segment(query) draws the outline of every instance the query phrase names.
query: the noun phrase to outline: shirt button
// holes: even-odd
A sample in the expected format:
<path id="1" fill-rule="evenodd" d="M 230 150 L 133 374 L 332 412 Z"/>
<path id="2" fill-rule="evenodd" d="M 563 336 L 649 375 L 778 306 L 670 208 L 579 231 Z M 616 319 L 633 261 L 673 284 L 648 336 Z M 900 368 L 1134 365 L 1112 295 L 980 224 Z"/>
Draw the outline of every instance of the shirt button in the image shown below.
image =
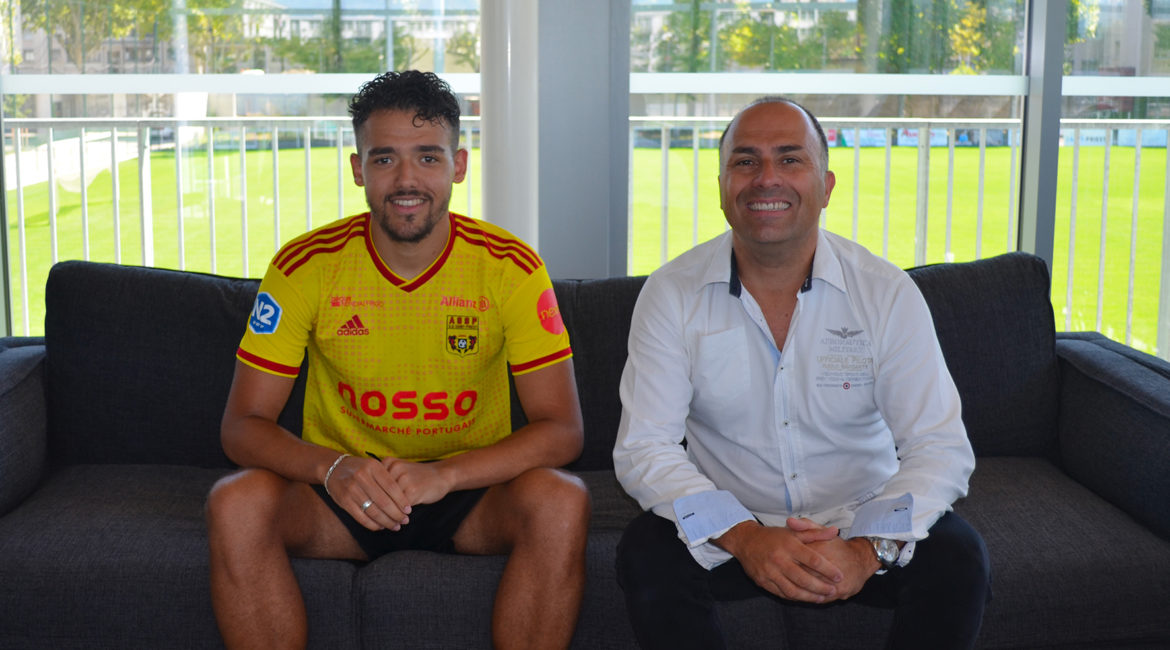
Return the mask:
<path id="1" fill-rule="evenodd" d="M 792 474 L 790 478 L 794 480 L 796 479 L 798 475 L 795 473 L 793 474 Z"/>

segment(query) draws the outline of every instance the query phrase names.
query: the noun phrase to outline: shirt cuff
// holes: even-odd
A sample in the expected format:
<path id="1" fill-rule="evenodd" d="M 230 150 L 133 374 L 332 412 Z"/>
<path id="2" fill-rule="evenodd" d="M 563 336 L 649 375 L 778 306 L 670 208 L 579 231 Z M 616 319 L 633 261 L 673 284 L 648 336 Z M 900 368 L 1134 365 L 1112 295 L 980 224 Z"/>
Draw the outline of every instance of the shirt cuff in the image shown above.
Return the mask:
<path id="1" fill-rule="evenodd" d="M 755 519 L 754 515 L 743 506 L 731 492 L 723 490 L 696 493 L 680 497 L 673 502 L 675 519 L 689 548 L 693 548 L 723 534 L 738 523 Z"/>
<path id="2" fill-rule="evenodd" d="M 914 538 L 913 520 L 915 511 L 914 497 L 909 492 L 899 497 L 873 500 L 868 502 L 856 510 L 849 532 L 850 537 L 871 536 L 894 539 L 907 539 Z"/>
<path id="3" fill-rule="evenodd" d="M 910 562 L 913 557 L 916 544 L 916 541 L 907 541 L 901 549 L 896 564 L 899 567 L 905 567 Z"/>
<path id="4" fill-rule="evenodd" d="M 709 571 L 723 564 L 729 560 L 734 559 L 731 554 L 711 542 L 708 542 L 688 549 L 695 561 L 705 569 Z"/>

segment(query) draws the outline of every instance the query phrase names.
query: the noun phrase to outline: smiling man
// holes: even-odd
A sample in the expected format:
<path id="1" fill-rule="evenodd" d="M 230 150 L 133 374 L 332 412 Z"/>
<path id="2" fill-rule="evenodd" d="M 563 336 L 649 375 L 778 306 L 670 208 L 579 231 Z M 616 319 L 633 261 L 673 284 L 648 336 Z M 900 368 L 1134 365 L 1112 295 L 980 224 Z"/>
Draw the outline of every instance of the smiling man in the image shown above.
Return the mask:
<path id="1" fill-rule="evenodd" d="M 720 143 L 719 197 L 730 231 L 680 256 L 649 276 L 635 308 L 620 393 L 624 409 L 614 451 L 615 470 L 624 488 L 647 510 L 628 526 L 618 547 L 618 577 L 638 641 L 645 648 L 720 648 L 725 646 L 715 602 L 760 597 L 814 604 L 851 599 L 895 610 L 887 643 L 890 648 L 968 648 L 976 641 L 988 587 L 988 560 L 981 537 L 950 508 L 964 494 L 975 462 L 961 417 L 959 396 L 944 361 L 924 299 L 906 273 L 817 225 L 834 187 L 824 130 L 805 108 L 782 98 L 763 98 L 744 109 L 729 124 Z"/>
<path id="2" fill-rule="evenodd" d="M 459 148 L 459 104 L 447 85 L 432 73 L 389 72 L 364 85 L 350 103 L 357 150 L 351 157 L 354 182 L 364 188 L 370 212 L 329 224 L 290 241 L 276 254 L 263 280 L 237 356 L 236 372 L 223 419 L 221 436 L 226 454 L 243 468 L 215 484 L 207 501 L 213 606 L 226 646 L 240 648 L 305 647 L 308 617 L 289 556 L 370 561 L 395 550 L 420 549 L 452 553 L 510 555 L 495 598 L 491 636 L 497 647 L 566 647 L 571 639 L 584 588 L 584 548 L 590 503 L 581 480 L 557 469 L 580 455 L 583 434 L 568 337 L 557 315 L 555 296 L 543 262 L 531 248 L 500 228 L 449 212 L 452 184 L 464 180 L 468 151 Z M 307 353 L 308 373 L 301 437 L 276 424 Z M 511 431 L 509 366 L 529 424 Z"/>

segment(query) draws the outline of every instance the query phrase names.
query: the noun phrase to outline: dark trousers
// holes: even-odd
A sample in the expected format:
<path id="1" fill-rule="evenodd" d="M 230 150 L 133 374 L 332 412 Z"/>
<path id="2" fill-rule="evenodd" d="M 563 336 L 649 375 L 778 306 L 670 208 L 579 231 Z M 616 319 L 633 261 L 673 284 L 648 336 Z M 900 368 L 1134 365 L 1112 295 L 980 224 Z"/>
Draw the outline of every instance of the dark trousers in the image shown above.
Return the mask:
<path id="1" fill-rule="evenodd" d="M 715 602 L 766 596 L 784 603 L 753 583 L 735 558 L 709 571 L 698 564 L 678 537 L 675 523 L 646 511 L 627 526 L 617 550 L 617 575 L 636 637 L 643 648 L 687 648 L 716 649 L 725 647 Z M 887 647 L 899 649 L 922 649 L 973 648 L 989 593 L 989 559 L 981 536 L 964 520 L 953 512 L 945 514 L 930 530 L 928 538 L 917 543 L 911 563 L 870 578 L 853 601 L 894 610 L 894 620 Z"/>

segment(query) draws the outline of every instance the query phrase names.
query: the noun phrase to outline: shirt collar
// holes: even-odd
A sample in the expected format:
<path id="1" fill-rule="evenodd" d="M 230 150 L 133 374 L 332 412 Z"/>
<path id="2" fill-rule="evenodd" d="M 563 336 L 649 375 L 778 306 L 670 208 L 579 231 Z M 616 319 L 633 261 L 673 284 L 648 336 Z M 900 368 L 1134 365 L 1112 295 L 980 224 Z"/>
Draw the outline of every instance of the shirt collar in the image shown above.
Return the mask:
<path id="1" fill-rule="evenodd" d="M 702 245 L 711 247 L 705 255 L 704 266 L 699 276 L 696 290 L 710 284 L 728 282 L 728 268 L 727 264 L 732 252 L 732 232 L 728 230 L 711 241 Z"/>
<path id="2" fill-rule="evenodd" d="M 739 278 L 737 260 L 733 248 L 730 254 L 730 276 L 728 281 L 729 289 L 729 294 L 737 298 L 741 297 L 742 289 L 742 284 Z M 800 293 L 806 293 L 812 289 L 813 272 L 810 268 L 810 273 L 806 278 L 800 289 Z M 814 269 L 815 267 L 815 256 L 814 258 Z"/>
<path id="3" fill-rule="evenodd" d="M 848 293 L 842 263 L 837 253 L 837 248 L 832 244 L 826 231 L 822 229 L 818 233 L 818 241 L 811 274 L 811 279 L 819 279 L 836 288 L 843 293 Z"/>
<path id="4" fill-rule="evenodd" d="M 844 292 L 845 286 L 841 263 L 834 250 L 827 240 L 824 230 L 819 230 L 817 247 L 812 267 L 799 292 L 806 293 L 812 289 L 814 278 L 822 280 Z M 737 262 L 731 243 L 730 233 L 728 233 L 725 246 L 720 246 L 712 261 L 720 259 L 730 259 L 730 267 L 727 279 L 729 295 L 740 297 L 742 290 L 742 284 L 739 278 Z M 703 284 L 719 281 L 711 277 L 712 264 Z"/>

